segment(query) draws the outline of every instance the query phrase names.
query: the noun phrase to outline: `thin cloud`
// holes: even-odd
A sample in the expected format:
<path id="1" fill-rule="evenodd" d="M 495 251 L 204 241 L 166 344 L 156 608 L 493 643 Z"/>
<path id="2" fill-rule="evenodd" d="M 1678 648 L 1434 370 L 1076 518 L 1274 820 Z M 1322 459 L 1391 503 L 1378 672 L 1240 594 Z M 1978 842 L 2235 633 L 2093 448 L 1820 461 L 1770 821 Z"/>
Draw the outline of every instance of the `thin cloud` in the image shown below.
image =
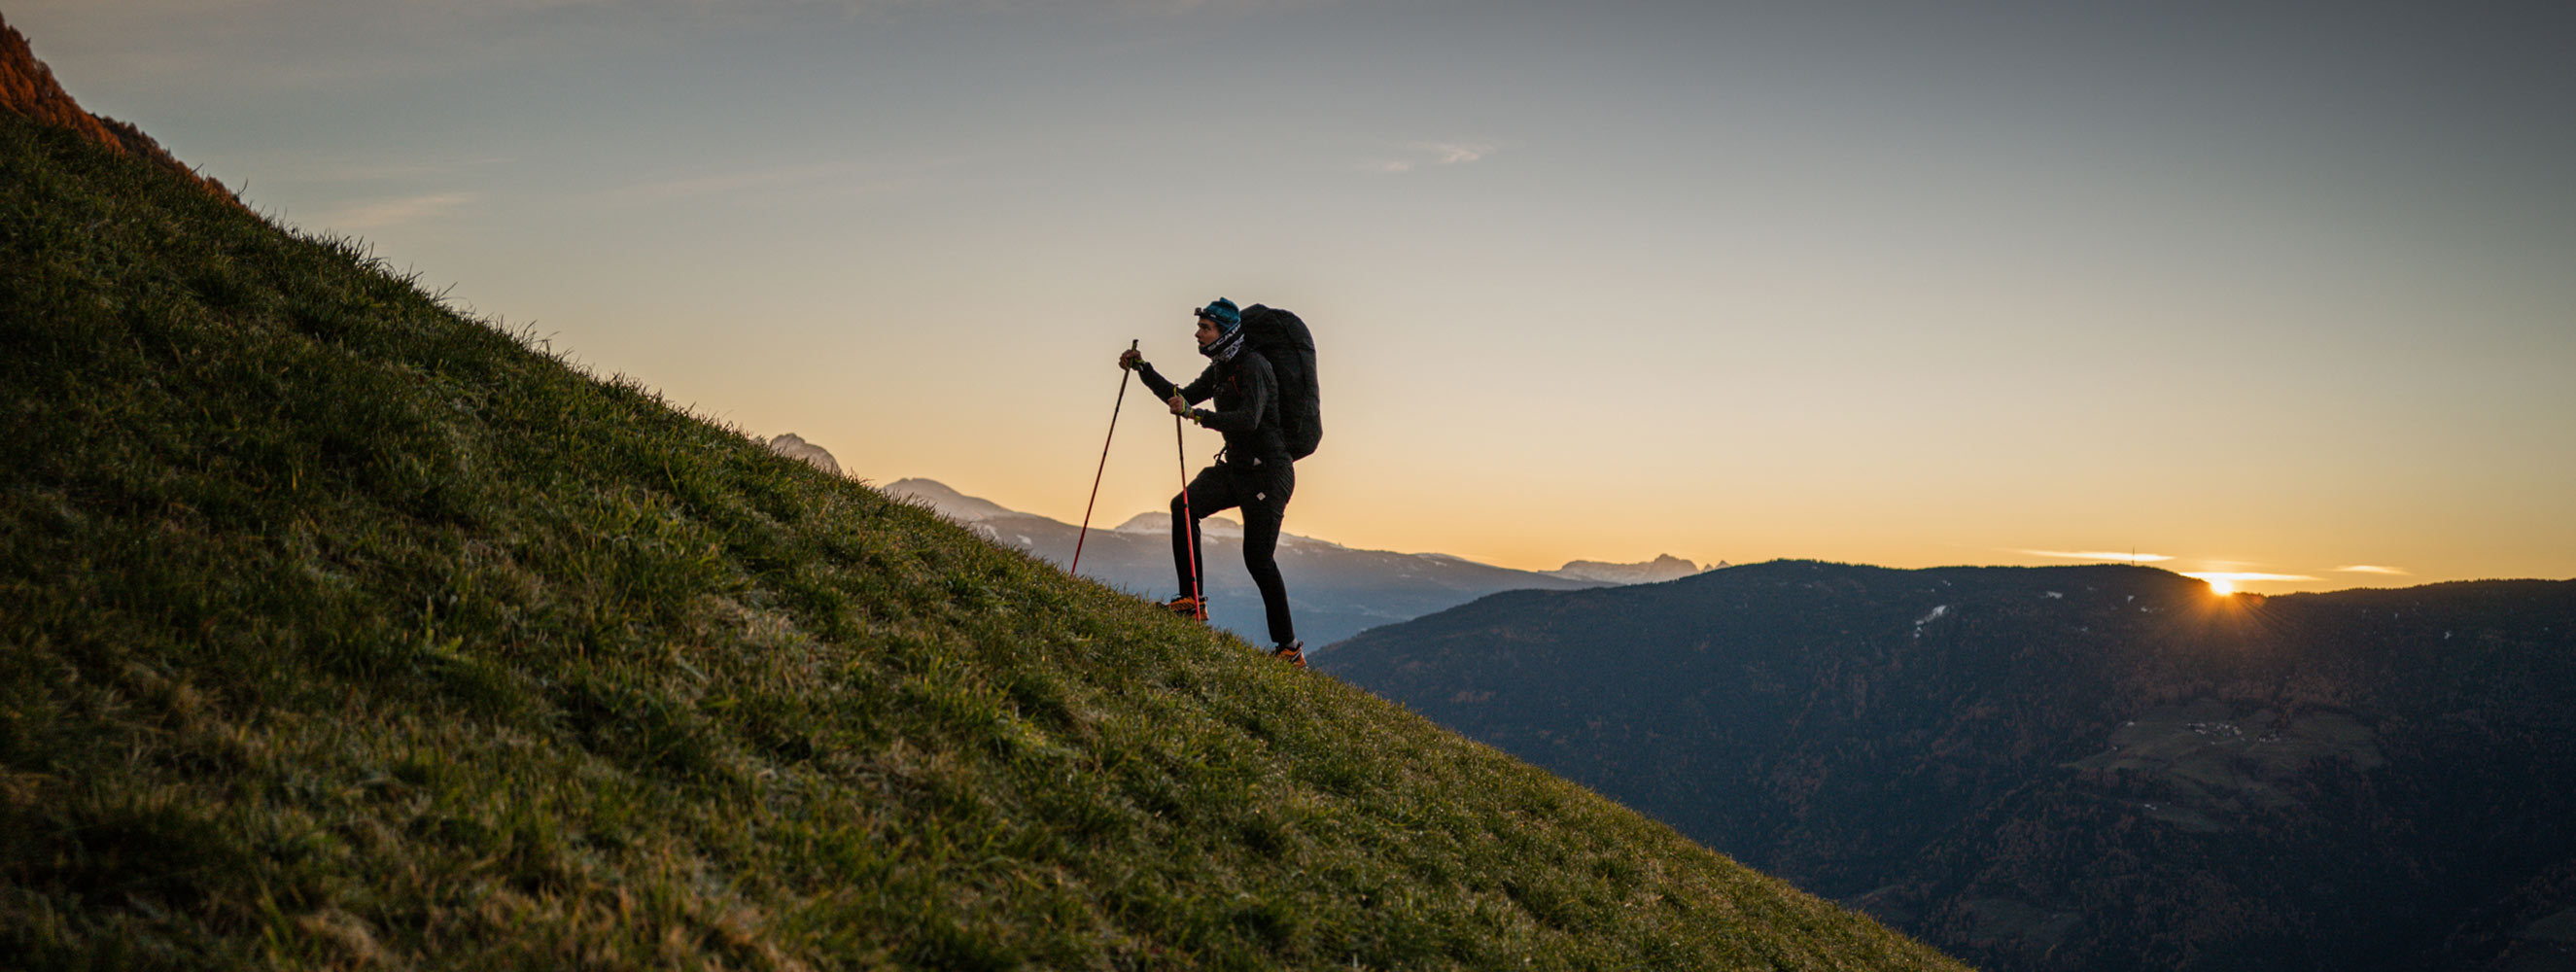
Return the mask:
<path id="1" fill-rule="evenodd" d="M 2059 551 L 2020 549 L 2015 552 L 2030 556 L 2060 559 L 2091 561 L 2111 561 L 2148 563 L 2172 560 L 2172 556 L 2151 553 Z"/>
<path id="2" fill-rule="evenodd" d="M 2357 564 L 2333 568 L 2334 572 L 2403 576 L 2411 575 L 2410 571 L 2393 567 L 2377 565 Z"/>
<path id="3" fill-rule="evenodd" d="M 494 157 L 471 160 L 446 162 L 387 162 L 353 163 L 331 166 L 314 171 L 309 177 L 321 181 L 350 182 L 384 182 L 454 178 L 471 170 L 506 164 L 509 159 Z"/>
<path id="4" fill-rule="evenodd" d="M 1414 143 L 1414 148 L 1431 153 L 1434 164 L 1447 165 L 1472 163 L 1482 159 L 1494 152 L 1495 146 L 1488 144 L 1434 142 Z"/>
<path id="5" fill-rule="evenodd" d="M 1360 167 L 1363 171 L 1391 174 L 1407 173 L 1419 168 L 1471 164 L 1489 157 L 1498 147 L 1489 143 L 1421 141 L 1404 144 L 1399 157 L 1363 163 Z"/>
<path id="6" fill-rule="evenodd" d="M 663 202 L 768 189 L 799 186 L 853 175 L 857 167 L 847 164 L 828 163 L 812 165 L 718 173 L 630 185 L 610 191 L 610 199 L 621 202 Z"/>
<path id="7" fill-rule="evenodd" d="M 477 197 L 473 192 L 449 192 L 380 200 L 344 207 L 328 214 L 316 221 L 324 226 L 343 231 L 377 230 L 439 217 L 468 205 Z"/>
<path id="8" fill-rule="evenodd" d="M 1214 14 L 1242 14 L 1268 10 L 1284 10 L 1315 6 L 1314 0 L 1107 0 L 1105 7 L 1118 13 L 1132 15 L 1180 16 Z M 1038 4 L 1022 4 L 1033 9 L 1044 5 Z"/>
<path id="9" fill-rule="evenodd" d="M 942 166 L 934 162 L 883 169 L 853 163 L 826 163 L 809 165 L 719 172 L 632 184 L 607 190 L 599 198 L 616 205 L 658 205 L 715 197 L 732 197 L 785 194 L 802 200 L 875 194 L 895 190 L 917 183 Z"/>
<path id="10" fill-rule="evenodd" d="M 2208 581 L 2222 580 L 2232 582 L 2304 582 L 2320 580 L 2314 576 L 2255 572 L 2232 572 L 2208 571 L 2206 572 L 2182 572 L 2182 576 Z"/>

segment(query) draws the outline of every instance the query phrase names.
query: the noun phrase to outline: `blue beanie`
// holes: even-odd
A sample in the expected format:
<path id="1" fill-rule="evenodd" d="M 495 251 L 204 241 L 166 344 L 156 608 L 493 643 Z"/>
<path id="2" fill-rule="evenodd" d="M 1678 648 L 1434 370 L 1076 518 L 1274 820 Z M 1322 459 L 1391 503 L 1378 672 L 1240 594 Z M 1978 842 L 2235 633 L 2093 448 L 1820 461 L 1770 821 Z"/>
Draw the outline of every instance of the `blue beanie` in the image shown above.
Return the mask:
<path id="1" fill-rule="evenodd" d="M 1230 334 L 1239 328 L 1241 324 L 1240 312 L 1235 304 L 1229 299 L 1220 297 L 1203 307 L 1196 310 L 1196 316 L 1214 321 L 1222 332 Z"/>

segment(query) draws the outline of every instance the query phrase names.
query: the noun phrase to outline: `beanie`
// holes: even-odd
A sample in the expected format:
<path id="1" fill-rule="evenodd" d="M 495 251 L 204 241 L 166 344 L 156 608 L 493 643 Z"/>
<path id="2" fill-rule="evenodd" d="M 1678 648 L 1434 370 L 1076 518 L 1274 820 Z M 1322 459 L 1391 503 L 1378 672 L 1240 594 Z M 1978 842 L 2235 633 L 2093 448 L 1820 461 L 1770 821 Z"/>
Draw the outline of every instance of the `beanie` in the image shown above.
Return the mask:
<path id="1" fill-rule="evenodd" d="M 1229 299 L 1220 297 L 1195 311 L 1196 316 L 1214 321 L 1222 333 L 1231 334 L 1241 326 L 1241 317 L 1237 306 Z"/>

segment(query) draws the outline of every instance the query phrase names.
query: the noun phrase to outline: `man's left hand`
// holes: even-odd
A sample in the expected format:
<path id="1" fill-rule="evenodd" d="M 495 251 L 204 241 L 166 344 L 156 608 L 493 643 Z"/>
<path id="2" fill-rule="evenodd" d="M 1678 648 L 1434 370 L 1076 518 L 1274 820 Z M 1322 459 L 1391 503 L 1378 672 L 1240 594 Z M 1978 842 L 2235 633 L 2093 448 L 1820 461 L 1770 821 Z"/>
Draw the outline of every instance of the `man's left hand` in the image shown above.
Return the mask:
<path id="1" fill-rule="evenodd" d="M 1172 414 L 1179 416 L 1185 416 L 1189 414 L 1190 408 L 1184 397 L 1176 393 L 1168 399 L 1167 404 Z"/>

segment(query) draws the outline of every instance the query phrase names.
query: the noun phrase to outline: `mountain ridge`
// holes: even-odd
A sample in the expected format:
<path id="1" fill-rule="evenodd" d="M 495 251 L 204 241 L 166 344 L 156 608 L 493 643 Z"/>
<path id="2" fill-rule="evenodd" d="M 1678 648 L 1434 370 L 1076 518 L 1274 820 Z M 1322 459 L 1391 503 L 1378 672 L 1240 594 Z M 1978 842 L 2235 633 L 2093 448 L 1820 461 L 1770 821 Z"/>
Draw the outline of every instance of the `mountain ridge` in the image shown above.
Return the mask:
<path id="1" fill-rule="evenodd" d="M 1486 568 L 1568 580 L 1606 584 L 1657 583 L 1727 566 L 1723 561 L 1704 569 L 1688 560 L 1664 554 L 1648 561 L 1634 563 L 1576 560 L 1554 570 L 1526 571 L 1489 564 L 1456 555 L 1435 552 L 1407 553 L 1371 550 L 1366 552 L 1458 562 Z M 944 515 L 969 523 L 1004 517 L 1026 517 L 1071 526 L 1040 515 L 1014 510 L 989 500 L 968 495 L 937 480 L 909 476 L 883 486 L 889 493 L 920 499 Z M 1169 534 L 1172 517 L 1166 511 L 1148 511 L 1133 515 L 1109 528 L 1112 532 Z M 1241 537 L 1241 522 L 1223 513 L 1207 517 L 1202 534 L 1213 537 Z M 1283 531 L 1280 541 L 1352 550 L 1348 545 Z M 829 453 L 798 440 L 799 444 L 829 461 Z"/>
<path id="2" fill-rule="evenodd" d="M 1703 569 L 1691 561 L 1668 554 L 1660 554 L 1655 558 L 1646 562 L 1627 564 L 1585 560 L 1570 561 L 1561 568 L 1543 573 L 1570 579 L 1598 581 L 1616 585 L 1663 582 L 1702 573 Z M 1722 561 L 1704 569 L 1709 570 L 1721 569 L 1730 565 Z"/>
<path id="3" fill-rule="evenodd" d="M 1283 531 L 1277 551 L 1300 638 L 1316 650 L 1376 626 L 1402 621 L 1504 589 L 1580 589 L 1608 582 L 1505 568 L 1442 554 L 1410 554 L 1362 549 Z M 918 500 L 998 543 L 1021 549 L 1061 566 L 1070 566 L 1078 544 L 1084 556 L 1083 574 L 1124 590 L 1159 600 L 1178 590 L 1170 554 L 1171 514 L 1148 510 L 1109 527 L 1096 525 L 1084 536 L 1077 525 L 1014 510 L 927 479 L 905 478 L 886 485 L 888 493 Z M 1248 639 L 1267 641 L 1267 623 L 1259 597 L 1240 565 L 1242 524 L 1221 514 L 1205 519 L 1205 585 L 1211 596 L 1213 622 Z"/>
<path id="4" fill-rule="evenodd" d="M 2199 580 L 2129 565 L 1897 569 L 1776 560 L 1651 586 L 1505 594 L 1361 635 L 1314 660 L 1323 669 L 1653 814 L 1695 837 L 1995 970 L 2490 968 L 2507 949 L 2530 961 L 2548 947 L 2541 921 L 2576 903 L 2576 615 L 2576 581 L 2484 581 L 2314 594 L 2217 597 Z"/>

